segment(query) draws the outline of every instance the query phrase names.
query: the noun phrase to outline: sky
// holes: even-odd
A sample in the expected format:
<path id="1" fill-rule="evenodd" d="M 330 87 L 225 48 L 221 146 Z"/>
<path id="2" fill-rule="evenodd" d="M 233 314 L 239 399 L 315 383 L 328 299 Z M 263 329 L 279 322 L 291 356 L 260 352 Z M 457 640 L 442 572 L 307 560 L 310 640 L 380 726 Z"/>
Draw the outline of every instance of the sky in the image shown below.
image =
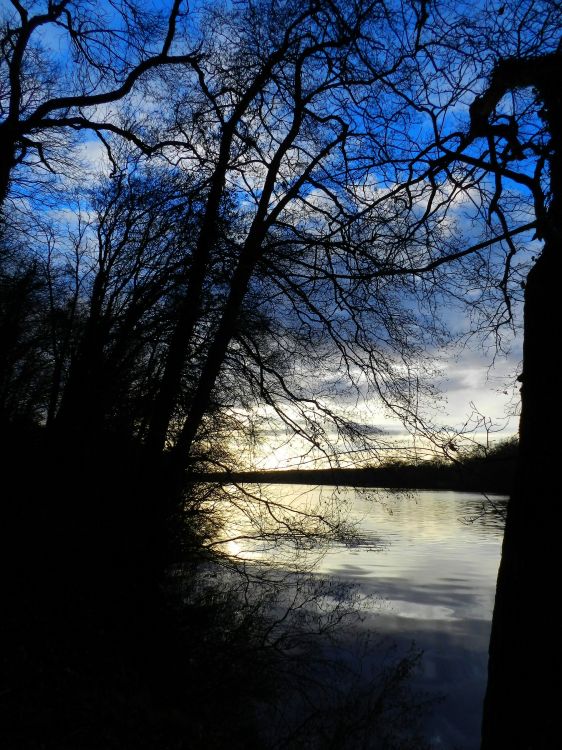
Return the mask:
<path id="1" fill-rule="evenodd" d="M 468 445 L 475 441 L 481 444 L 508 438 L 517 433 L 518 425 L 519 387 L 516 378 L 521 369 L 521 336 L 506 331 L 506 352 L 497 352 L 490 342 L 486 345 L 475 336 L 464 343 L 450 344 L 445 350 L 434 350 L 434 360 L 441 373 L 434 381 L 439 398 L 422 400 L 420 406 L 436 428 L 447 430 L 449 434 L 464 434 L 464 438 L 459 438 L 459 444 Z M 335 406 L 340 407 L 346 402 L 347 416 L 365 426 L 380 431 L 377 442 L 378 456 L 384 459 L 388 456 L 427 457 L 435 454 L 435 447 L 419 436 L 414 438 L 397 418 L 385 411 L 377 399 L 357 400 L 356 394 L 346 391 L 343 378 Z M 273 420 L 271 428 L 265 431 L 261 440 L 244 454 L 247 468 L 278 469 L 297 467 L 318 468 L 329 465 L 327 459 L 321 456 L 296 436 L 288 434 L 282 424 Z M 78 153 L 86 171 L 93 175 L 108 169 L 106 150 L 98 139 L 86 139 L 78 147 Z M 469 326 L 461 307 L 441 308 L 441 315 L 454 331 L 461 332 Z M 352 450 L 341 444 L 341 465 L 352 466 L 373 462 L 373 456 L 366 452 Z M 514 309 L 515 323 L 520 325 L 522 318 L 521 304 L 515 304 Z M 324 377 L 338 381 L 338 373 L 329 370 Z M 338 441 L 333 431 L 329 438 L 335 445 Z M 264 408 L 263 413 L 271 417 L 271 412 Z"/>
<path id="2" fill-rule="evenodd" d="M 429 400 L 425 405 L 437 428 L 446 428 L 449 435 L 465 433 L 456 442 L 467 447 L 475 443 L 486 445 L 514 436 L 518 431 L 519 387 L 515 377 L 520 370 L 519 348 L 514 346 L 515 351 L 508 356 L 499 358 L 491 365 L 492 356 L 477 349 L 466 348 L 444 364 L 442 377 L 438 383 L 441 396 L 440 400 Z M 399 420 L 384 413 L 376 401 L 357 406 L 357 416 L 361 422 L 380 428 L 378 458 L 400 457 L 424 459 L 441 453 L 422 437 L 413 438 Z M 262 443 L 255 448 L 250 464 L 258 469 L 321 468 L 330 465 L 325 458 L 314 458 L 300 439 L 290 436 L 281 427 L 266 435 Z M 377 460 L 365 452 L 343 454 L 341 462 L 345 467 L 372 463 Z"/>
<path id="3" fill-rule="evenodd" d="M 516 376 L 520 369 L 520 341 L 516 338 L 508 354 L 495 354 L 493 348 L 483 351 L 478 340 L 474 338 L 468 341 L 464 347 L 451 345 L 446 351 L 434 352 L 436 362 L 442 371 L 434 382 L 442 396 L 440 399 L 429 399 L 420 405 L 437 430 L 448 430 L 452 436 L 457 432 L 468 433 L 470 427 L 479 438 L 509 436 L 516 432 L 518 393 Z M 411 447 L 411 438 L 400 422 L 382 409 L 377 401 L 369 398 L 363 403 L 355 402 L 355 395 L 346 391 L 342 381 L 342 387 L 336 387 L 332 403 L 345 407 L 349 417 L 369 430 L 380 429 L 381 450 L 393 451 L 399 442 Z M 260 467 L 291 466 L 304 451 L 298 439 L 288 445 L 284 430 L 273 423 L 265 439 L 254 449 L 253 458 Z M 476 225 L 476 217 L 482 219 L 483 211 L 479 209 L 469 215 L 471 197 L 467 188 L 455 195 L 442 219 L 442 228 L 452 219 L 459 224 L 459 231 L 447 246 L 448 252 L 457 240 L 470 244 L 485 235 L 492 223 L 490 210 L 488 227 L 481 224 L 471 236 L 470 224 Z M 258 158 L 253 160 L 261 167 L 254 167 L 255 173 L 246 172 L 242 181 L 236 164 L 227 177 L 232 188 L 241 193 L 245 190 L 246 204 L 242 197 L 240 205 L 250 212 L 255 207 L 264 175 L 267 170 Z M 91 179 L 107 162 L 105 151 L 99 140 L 86 136 L 74 153 L 82 159 L 85 174 Z M 322 221 L 320 192 L 316 195 L 311 182 L 293 202 L 295 215 L 304 210 L 308 219 Z M 377 190 L 382 193 L 393 188 L 383 167 L 379 166 L 365 176 L 365 201 L 378 196 Z M 466 126 L 467 105 L 475 93 L 469 86 L 464 93 L 465 100 L 452 101 L 446 116 L 451 118 L 451 123 L 447 122 L 447 127 Z M 295 177 L 293 170 L 303 166 L 299 163 L 307 149 L 295 143 L 293 162 L 289 157 L 284 167 L 287 185 Z M 283 128 L 270 125 L 260 132 L 264 145 L 263 152 L 268 154 Z M 510 216 L 514 223 L 529 221 L 520 212 L 520 206 L 512 186 L 508 186 L 504 194 L 512 190 L 505 202 L 514 208 Z M 462 329 L 464 321 L 459 319 L 459 308 L 442 311 L 443 319 L 454 328 Z M 43 41 L 55 58 L 58 50 L 62 60 L 66 58 L 57 33 Z M 413 190 L 420 190 L 415 208 L 423 212 L 427 204 L 423 202 L 431 193 L 421 181 Z M 130 104 L 153 114 L 153 103 L 142 102 L 133 95 Z M 365 156 L 361 150 L 363 142 L 360 138 L 354 147 L 350 147 L 350 153 L 359 159 Z M 373 254 L 385 262 L 384 238 L 377 240 L 382 249 L 377 248 Z M 453 181 L 443 181 L 442 193 L 437 193 L 437 200 L 452 189 Z M 447 89 L 439 73 L 435 96 L 439 99 L 442 93 L 439 88 Z M 352 108 L 351 122 L 355 126 L 358 121 L 357 111 Z M 279 107 L 284 98 L 272 94 L 272 100 Z M 520 324 L 521 310 L 515 305 L 515 317 Z M 250 114 L 246 124 L 250 131 L 254 124 Z M 415 142 L 415 136 L 408 130 L 406 140 Z M 337 382 L 338 373 L 331 371 L 327 375 Z M 337 160 L 326 162 L 329 168 L 338 166 Z M 282 199 L 284 187 L 271 202 Z M 424 169 L 425 162 L 422 158 L 415 169 Z M 330 185 L 330 177 L 324 176 L 326 185 Z M 502 262 L 501 251 L 498 251 L 500 269 Z M 338 313 L 329 312 L 334 321 Z M 424 92 L 431 98 L 430 87 Z M 318 106 L 320 112 L 323 105 L 320 98 Z M 286 130 L 287 122 L 280 118 Z M 299 202 L 307 190 L 306 199 Z M 392 259 L 404 256 L 388 255 Z M 309 145 L 303 135 L 303 144 Z M 498 234 L 498 221 L 494 229 Z M 349 462 L 358 459 L 350 456 Z M 361 190 L 357 188 L 358 201 Z M 321 193 L 326 201 L 327 193 Z M 102 111 L 95 113 L 101 118 Z M 371 106 L 377 101 L 375 96 Z M 392 238 L 392 230 L 387 233 Z M 462 235 L 466 227 L 466 236 Z"/>

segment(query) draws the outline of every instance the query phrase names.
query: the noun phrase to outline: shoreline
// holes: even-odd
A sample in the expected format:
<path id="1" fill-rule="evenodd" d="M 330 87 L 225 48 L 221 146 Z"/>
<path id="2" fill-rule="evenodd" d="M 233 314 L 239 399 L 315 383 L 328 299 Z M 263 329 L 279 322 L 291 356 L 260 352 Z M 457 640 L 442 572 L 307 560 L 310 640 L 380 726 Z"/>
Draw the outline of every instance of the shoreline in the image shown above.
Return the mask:
<path id="1" fill-rule="evenodd" d="M 191 481 L 200 482 L 214 482 L 222 484 L 283 484 L 345 486 L 351 487 L 400 489 L 465 491 L 509 495 L 511 490 L 511 473 L 505 465 L 499 475 L 491 476 L 489 471 L 478 471 L 481 467 L 462 468 L 445 466 L 441 467 L 429 466 L 402 466 L 394 467 L 351 469 L 316 469 L 300 470 L 296 469 L 278 470 L 200 473 L 191 475 Z"/>

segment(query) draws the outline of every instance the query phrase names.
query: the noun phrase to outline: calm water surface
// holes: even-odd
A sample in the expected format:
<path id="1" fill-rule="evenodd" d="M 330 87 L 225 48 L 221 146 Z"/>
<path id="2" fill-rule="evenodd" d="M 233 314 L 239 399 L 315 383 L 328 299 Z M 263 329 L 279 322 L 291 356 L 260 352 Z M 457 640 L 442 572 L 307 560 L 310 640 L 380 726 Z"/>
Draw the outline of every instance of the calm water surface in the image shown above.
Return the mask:
<path id="1" fill-rule="evenodd" d="M 415 686 L 443 698 L 428 721 L 426 731 L 436 748 L 470 750 L 478 748 L 482 703 L 486 682 L 487 652 L 503 526 L 501 515 L 492 512 L 482 513 L 486 500 L 479 494 L 442 491 L 420 491 L 404 493 L 348 488 L 339 488 L 339 498 L 348 504 L 351 518 L 358 521 L 361 543 L 354 547 L 331 545 L 318 567 L 319 573 L 355 583 L 362 593 L 375 596 L 377 602 L 361 626 L 390 636 L 405 650 L 413 641 L 423 650 L 422 666 Z M 333 488 L 278 485 L 269 489 L 280 499 L 300 498 L 299 502 L 312 501 L 331 495 Z M 493 503 L 500 508 L 505 506 L 505 498 L 493 497 Z"/>

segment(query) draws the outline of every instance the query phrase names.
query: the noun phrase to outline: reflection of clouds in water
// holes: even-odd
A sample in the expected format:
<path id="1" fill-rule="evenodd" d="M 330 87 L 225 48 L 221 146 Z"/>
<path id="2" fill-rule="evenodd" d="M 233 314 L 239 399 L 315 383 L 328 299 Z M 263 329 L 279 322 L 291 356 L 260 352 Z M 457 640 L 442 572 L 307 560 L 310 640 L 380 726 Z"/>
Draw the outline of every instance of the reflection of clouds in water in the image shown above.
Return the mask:
<path id="1" fill-rule="evenodd" d="M 404 619 L 447 621 L 466 618 L 488 622 L 491 618 L 501 540 L 501 521 L 495 516 L 481 515 L 483 497 L 474 493 L 458 493 L 442 491 L 398 492 L 284 485 L 270 485 L 262 488 L 252 487 L 252 494 L 262 499 L 272 498 L 290 512 L 346 515 L 358 528 L 353 544 L 327 543 L 319 548 L 300 550 L 297 559 L 302 566 L 316 564 L 317 573 L 355 583 L 363 595 L 381 597 L 390 602 L 395 615 Z M 232 513 L 225 532 L 230 541 L 226 547 L 227 553 L 244 559 L 268 561 L 281 565 L 295 563 L 295 549 L 290 540 L 284 543 L 252 539 L 248 517 L 238 511 Z M 268 524 L 268 512 L 265 506 L 251 511 L 249 515 L 263 524 Z M 467 523 L 465 518 L 474 518 L 473 523 Z"/>
<path id="2" fill-rule="evenodd" d="M 282 512 L 309 513 L 344 518 L 356 525 L 356 535 L 348 542 L 327 542 L 319 548 L 299 551 L 302 565 L 317 563 L 317 573 L 357 583 L 364 595 L 379 595 L 404 607 L 403 617 L 414 617 L 414 612 L 424 613 L 420 619 L 436 619 L 440 611 L 445 619 L 461 617 L 489 620 L 491 616 L 502 534 L 501 521 L 496 515 L 481 515 L 484 498 L 478 494 L 441 491 L 394 492 L 374 490 L 286 485 L 269 485 L 262 488 L 252 487 L 252 495 L 263 498 L 272 498 L 287 510 Z M 237 537 L 250 536 L 249 520 L 238 511 L 231 516 L 226 533 L 233 540 L 227 548 L 228 553 L 250 559 L 289 564 L 295 548 L 291 542 L 278 544 Z M 267 524 L 267 506 L 249 514 Z M 475 519 L 467 524 L 466 518 Z"/>
<path id="3" fill-rule="evenodd" d="M 481 542 L 491 541 L 502 533 L 503 525 L 500 519 L 492 513 L 483 513 L 482 509 L 492 511 L 492 505 L 487 503 L 486 497 L 478 493 L 458 492 L 439 490 L 415 490 L 349 489 L 356 494 L 352 512 L 363 516 L 365 529 L 378 528 L 383 536 L 386 532 L 412 543 L 417 543 L 424 540 L 437 540 L 440 545 L 449 547 L 449 552 L 453 552 L 457 544 L 472 544 L 476 538 Z M 505 500 L 496 496 L 489 496 L 492 501 L 498 500 L 500 507 Z"/>
<path id="4" fill-rule="evenodd" d="M 352 512 L 362 516 L 362 528 L 367 534 L 377 532 L 391 543 L 380 552 L 364 553 L 362 549 L 356 550 L 353 559 L 349 550 L 340 549 L 323 559 L 322 566 L 329 566 L 330 574 L 357 582 L 363 594 L 377 593 L 386 604 L 365 618 L 362 628 L 390 635 L 402 649 L 413 641 L 423 651 L 422 670 L 414 679 L 414 686 L 431 694 L 444 696 L 443 703 L 427 722 L 427 734 L 435 747 L 469 750 L 478 747 L 482 707 L 487 675 L 487 654 L 502 533 L 501 519 L 494 515 L 480 515 L 483 497 L 474 493 L 430 492 L 389 493 L 371 490 L 357 493 Z M 476 519 L 468 524 L 466 518 Z"/>
<path id="5" fill-rule="evenodd" d="M 416 602 L 402 600 L 388 600 L 388 605 L 391 612 L 396 611 L 398 617 L 410 619 L 439 621 L 442 620 L 457 620 L 460 618 L 455 615 L 455 609 L 433 604 L 429 605 Z"/>
<path id="6" fill-rule="evenodd" d="M 263 492 L 285 505 L 299 509 L 343 507 L 351 520 L 358 523 L 357 545 L 330 544 L 318 554 L 317 577 L 353 585 L 362 604 L 362 620 L 348 630 L 351 641 L 359 631 L 390 637 L 401 651 L 406 651 L 414 640 L 423 653 L 422 667 L 413 684 L 431 695 L 447 696 L 427 725 L 427 731 L 435 747 L 468 749 L 477 747 L 485 686 L 490 625 L 502 536 L 501 519 L 495 514 L 481 515 L 483 496 L 473 493 L 422 491 L 397 492 L 365 489 L 270 485 Z M 252 553 L 257 559 L 283 561 L 280 549 Z M 337 601 L 333 592 L 326 592 L 326 602 Z M 248 541 L 238 541 L 241 550 Z"/>

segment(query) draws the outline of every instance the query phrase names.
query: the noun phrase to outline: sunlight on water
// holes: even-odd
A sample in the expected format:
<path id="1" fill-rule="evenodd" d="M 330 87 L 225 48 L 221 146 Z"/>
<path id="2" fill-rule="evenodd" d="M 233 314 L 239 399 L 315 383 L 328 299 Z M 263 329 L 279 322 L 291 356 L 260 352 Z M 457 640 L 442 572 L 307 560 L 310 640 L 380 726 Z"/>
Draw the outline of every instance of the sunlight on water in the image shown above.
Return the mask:
<path id="1" fill-rule="evenodd" d="M 453 609 L 454 616 L 490 619 L 503 529 L 501 510 L 504 500 L 492 497 L 488 500 L 479 494 L 442 491 L 394 491 L 290 485 L 270 485 L 260 488 L 252 486 L 251 495 L 269 502 L 253 503 L 251 519 L 239 512 L 232 514 L 225 530 L 225 552 L 251 560 L 265 560 L 278 563 L 292 554 L 293 544 L 275 542 L 272 537 L 255 539 L 251 525 L 273 532 L 284 521 L 298 519 L 300 513 L 342 518 L 355 528 L 354 535 L 341 541 L 310 549 L 310 562 L 319 559 L 315 572 L 343 578 L 352 578 L 367 591 L 378 594 L 389 588 L 403 587 L 398 601 Z M 412 607 L 404 606 L 404 616 L 411 617 Z M 430 602 L 432 593 L 439 599 Z"/>
<path id="2" fill-rule="evenodd" d="M 402 607 L 397 606 L 396 614 L 410 618 L 414 603 L 422 617 L 422 604 L 431 619 L 440 619 L 431 608 L 446 607 L 447 619 L 472 617 L 489 621 L 491 616 L 502 534 L 502 520 L 495 512 L 484 512 L 481 496 L 469 493 L 423 491 L 414 493 L 386 493 L 379 491 L 351 490 L 354 497 L 352 515 L 360 521 L 362 534 L 366 538 L 381 538 L 380 549 L 374 552 L 361 546 L 351 548 L 340 546 L 331 548 L 322 562 L 320 570 L 332 575 L 360 577 L 362 586 L 371 588 L 395 600 L 397 590 Z"/>
<path id="3" fill-rule="evenodd" d="M 317 557 L 316 574 L 353 583 L 364 596 L 372 596 L 375 604 L 363 621 L 362 628 L 389 635 L 405 648 L 414 641 L 424 652 L 421 674 L 417 678 L 418 686 L 431 694 L 445 697 L 427 730 L 435 748 L 457 748 L 467 750 L 478 747 L 481 707 L 486 683 L 487 651 L 503 528 L 502 510 L 506 499 L 495 497 L 487 499 L 478 494 L 443 491 L 417 491 L 401 492 L 364 489 L 271 485 L 263 488 L 264 496 L 272 499 L 285 509 L 299 510 L 344 508 L 348 520 L 357 524 L 354 543 L 334 542 L 308 553 L 307 562 Z M 290 556 L 286 546 L 240 539 L 227 546 L 228 552 L 253 560 L 268 560 L 282 565 Z M 232 537 L 239 535 L 245 524 L 232 519 Z"/>

